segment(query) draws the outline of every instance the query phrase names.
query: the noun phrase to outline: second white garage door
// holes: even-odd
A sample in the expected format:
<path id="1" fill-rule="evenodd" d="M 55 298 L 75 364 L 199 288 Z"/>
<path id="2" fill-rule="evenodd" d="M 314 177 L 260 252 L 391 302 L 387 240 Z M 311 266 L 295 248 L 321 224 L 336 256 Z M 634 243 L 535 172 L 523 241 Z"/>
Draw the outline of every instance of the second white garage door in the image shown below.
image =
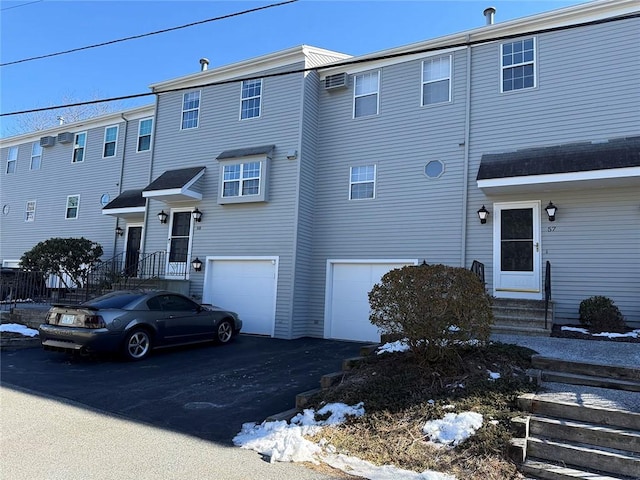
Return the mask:
<path id="1" fill-rule="evenodd" d="M 277 259 L 214 259 L 208 258 L 206 266 L 203 301 L 237 312 L 243 322 L 242 333 L 248 333 L 274 336 L 277 272 Z"/>
<path id="2" fill-rule="evenodd" d="M 392 269 L 415 264 L 415 261 L 389 261 L 382 263 L 352 262 L 346 261 L 329 261 L 326 298 L 325 327 L 325 336 L 329 338 L 360 341 L 368 341 L 379 342 L 380 336 L 377 327 L 373 326 L 369 320 L 370 309 L 368 299 L 368 294 L 374 284 L 378 283 L 383 275 Z"/>

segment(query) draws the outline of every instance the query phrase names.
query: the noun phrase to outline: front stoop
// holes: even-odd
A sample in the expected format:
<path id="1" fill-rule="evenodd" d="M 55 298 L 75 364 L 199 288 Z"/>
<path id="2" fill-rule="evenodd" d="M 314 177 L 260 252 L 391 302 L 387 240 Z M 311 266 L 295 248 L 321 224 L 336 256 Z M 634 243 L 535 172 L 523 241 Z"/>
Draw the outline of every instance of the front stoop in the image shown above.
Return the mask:
<path id="1" fill-rule="evenodd" d="M 492 307 L 494 316 L 494 322 L 492 326 L 492 333 L 503 334 L 525 335 L 538 336 L 550 336 L 553 322 L 553 303 L 550 301 L 547 311 L 547 319 L 545 327 L 545 302 L 542 300 L 532 300 L 512 299 L 494 298 Z"/>
<path id="2" fill-rule="evenodd" d="M 538 368 L 536 377 L 541 381 L 542 392 L 524 395 L 518 399 L 519 408 L 531 413 L 526 426 L 525 438 L 512 440 L 510 451 L 511 458 L 520 464 L 521 471 L 531 477 L 551 480 L 578 479 L 601 480 L 640 479 L 640 414 L 635 407 L 638 403 L 636 386 L 640 386 L 640 370 L 609 365 L 595 365 L 557 360 L 534 355 L 532 364 Z M 548 377 L 556 382 L 568 379 L 564 384 L 548 383 Z M 620 382 L 632 387 L 621 391 Z"/>

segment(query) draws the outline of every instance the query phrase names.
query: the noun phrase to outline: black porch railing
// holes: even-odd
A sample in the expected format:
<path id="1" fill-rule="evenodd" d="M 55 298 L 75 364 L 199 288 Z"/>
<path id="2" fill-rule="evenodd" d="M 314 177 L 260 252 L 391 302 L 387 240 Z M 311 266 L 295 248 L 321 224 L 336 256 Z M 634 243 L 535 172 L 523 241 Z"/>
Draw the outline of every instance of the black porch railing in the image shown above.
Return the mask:
<path id="1" fill-rule="evenodd" d="M 544 328 L 547 329 L 548 327 L 548 310 L 549 302 L 551 298 L 551 264 L 547 259 L 545 267 L 545 279 L 544 283 L 545 301 L 545 313 Z"/>

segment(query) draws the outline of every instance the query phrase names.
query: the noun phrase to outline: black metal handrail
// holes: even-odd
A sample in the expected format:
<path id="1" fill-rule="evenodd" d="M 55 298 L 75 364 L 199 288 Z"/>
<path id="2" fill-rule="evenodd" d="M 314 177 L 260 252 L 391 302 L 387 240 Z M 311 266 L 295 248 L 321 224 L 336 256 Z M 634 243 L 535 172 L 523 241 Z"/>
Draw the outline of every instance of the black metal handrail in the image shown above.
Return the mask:
<path id="1" fill-rule="evenodd" d="M 484 264 L 476 260 L 475 259 L 472 263 L 470 270 L 477 275 L 479 279 L 482 283 L 484 285 L 486 284 L 485 279 L 485 268 Z"/>
<path id="2" fill-rule="evenodd" d="M 549 302 L 551 298 L 551 264 L 547 259 L 545 267 L 545 280 L 544 284 L 545 300 L 545 329 L 547 329 L 548 319 L 548 310 Z"/>

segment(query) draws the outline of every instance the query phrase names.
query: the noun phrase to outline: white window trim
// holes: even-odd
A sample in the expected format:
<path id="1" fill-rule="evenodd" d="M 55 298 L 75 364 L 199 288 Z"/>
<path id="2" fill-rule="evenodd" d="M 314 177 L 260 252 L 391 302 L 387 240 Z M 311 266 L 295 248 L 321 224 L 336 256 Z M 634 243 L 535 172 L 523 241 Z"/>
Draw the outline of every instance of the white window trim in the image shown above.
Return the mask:
<path id="1" fill-rule="evenodd" d="M 74 194 L 76 195 L 68 195 L 67 198 L 65 206 L 65 219 L 68 220 L 75 220 L 79 218 L 80 199 L 80 195 L 78 194 Z M 73 197 L 77 198 L 77 204 L 74 208 L 69 206 L 69 202 L 70 198 L 75 198 Z M 76 216 L 74 217 L 69 217 L 68 215 L 68 211 L 71 207 L 76 209 Z"/>
<path id="2" fill-rule="evenodd" d="M 19 149 L 18 151 L 18 146 L 11 146 L 13 147 L 9 147 L 7 154 L 7 160 L 5 170 L 5 174 L 15 174 L 17 171 L 17 164 Z M 14 165 L 13 172 L 9 172 L 9 167 L 10 163 Z M 15 152 L 15 158 L 12 158 L 12 152 Z"/>
<path id="3" fill-rule="evenodd" d="M 356 93 L 356 84 L 358 76 L 361 76 L 373 73 L 375 73 L 371 71 L 360 72 L 354 76 L 354 83 L 353 90 L 354 88 L 353 103 L 353 114 L 352 112 L 353 119 L 373 117 L 379 115 L 380 109 L 380 70 L 375 71 L 377 75 L 377 89 L 375 93 L 376 96 L 376 114 L 367 115 L 356 117 L 356 98 L 369 96 L 374 94 L 374 93 L 370 93 L 358 95 Z"/>
<path id="4" fill-rule="evenodd" d="M 153 138 L 154 121 L 153 117 L 149 118 L 140 119 L 138 125 L 138 134 L 136 142 L 136 152 L 138 153 L 151 151 Z M 141 124 L 146 121 L 151 121 L 151 129 L 148 135 L 150 136 L 149 143 L 149 149 L 145 150 L 140 150 L 139 148 L 140 142 L 140 138 L 146 135 L 141 135 Z"/>
<path id="5" fill-rule="evenodd" d="M 36 208 L 36 200 L 30 200 L 32 201 L 27 201 L 25 207 L 25 219 L 24 217 L 25 222 L 34 222 L 35 220 Z M 32 213 L 31 217 L 30 218 L 29 213 Z M 30 207 L 30 203 L 32 206 L 31 210 Z"/>
<path id="6" fill-rule="evenodd" d="M 421 62 L 421 78 L 420 95 L 421 101 L 420 105 L 424 107 L 428 107 L 452 102 L 452 85 L 453 81 L 452 77 L 453 71 L 453 55 L 443 55 L 441 56 L 433 57 L 425 59 Z M 424 93 L 424 87 L 426 84 L 433 83 L 444 80 L 446 79 L 449 81 L 448 100 L 440 102 L 425 104 Z M 439 60 L 446 57 L 450 58 L 449 59 L 449 70 L 448 77 L 438 79 L 434 80 L 425 81 L 424 76 L 424 66 L 425 62 L 431 62 L 435 60 Z"/>
<path id="7" fill-rule="evenodd" d="M 202 104 L 202 90 L 194 90 L 188 91 L 183 93 L 181 107 L 180 126 L 180 130 L 191 130 L 199 128 L 200 124 L 199 119 L 199 115 Z M 198 92 L 198 106 L 199 107 L 185 110 L 184 107 L 184 102 L 185 96 L 192 93 Z M 197 126 L 193 127 L 183 128 L 184 120 L 184 113 L 187 112 L 197 110 L 196 125 Z"/>
<path id="8" fill-rule="evenodd" d="M 511 39 L 507 41 L 500 43 L 499 47 L 500 63 L 500 93 L 509 94 L 516 92 L 529 91 L 537 88 L 537 76 L 538 52 L 537 37 L 534 36 L 528 37 L 516 39 Z M 530 37 L 533 41 L 533 60 L 531 61 L 514 64 L 508 66 L 504 66 L 503 61 L 503 47 L 505 44 L 528 40 Z M 520 66 L 528 65 L 529 64 L 533 64 L 533 86 L 519 89 L 515 89 L 504 91 L 504 73 L 506 69 L 508 69 Z"/>
<path id="9" fill-rule="evenodd" d="M 30 171 L 39 170 L 41 169 L 42 162 L 43 148 L 40 146 L 39 141 L 36 141 L 32 143 L 31 154 L 30 167 Z M 34 158 L 36 158 L 37 157 L 41 158 L 40 159 L 40 163 L 38 167 L 39 168 L 34 169 L 33 166 Z M 39 153 L 38 155 L 34 155 L 34 151 L 33 151 L 36 146 L 39 148 Z"/>
<path id="10" fill-rule="evenodd" d="M 253 80 L 243 80 L 240 84 L 240 105 L 239 118 L 241 121 L 250 120 L 262 117 L 262 97 L 264 85 L 263 79 L 255 79 Z M 254 99 L 259 97 L 259 115 L 252 117 L 242 118 L 242 106 L 244 101 Z M 260 95 L 256 95 L 248 97 L 243 97 L 243 87 L 245 82 L 248 81 L 256 82 L 259 81 L 260 83 Z"/>
<path id="11" fill-rule="evenodd" d="M 115 158 L 117 155 L 118 142 L 119 132 L 119 125 L 106 126 L 104 132 L 104 136 L 102 152 L 102 158 Z M 113 140 L 114 146 L 114 151 L 113 155 L 106 156 L 105 153 L 107 143 L 112 143 L 111 141 L 107 142 L 107 131 L 112 128 L 116 128 L 116 134 L 114 142 Z"/>
<path id="12" fill-rule="evenodd" d="M 220 168 L 218 196 L 218 204 L 251 203 L 268 202 L 268 178 L 270 165 L 269 164 L 269 157 L 265 155 L 256 156 L 244 157 L 225 160 L 220 160 Z M 224 167 L 234 165 L 241 165 L 254 162 L 260 162 L 260 173 L 258 194 L 246 195 L 242 195 L 242 181 L 247 179 L 239 178 L 240 186 L 239 195 L 235 196 L 223 196 L 225 180 L 224 179 Z"/>
<path id="13" fill-rule="evenodd" d="M 83 163 L 85 159 L 86 153 L 87 136 L 87 132 L 86 131 L 82 132 L 74 133 L 74 141 L 72 155 L 71 163 L 74 164 Z M 76 151 L 80 148 L 78 144 L 78 137 L 84 134 L 84 145 L 81 147 L 83 150 L 82 160 L 78 161 L 75 160 L 75 155 Z"/>
<path id="14" fill-rule="evenodd" d="M 358 201 L 374 200 L 376 198 L 377 176 L 377 163 L 372 165 L 361 165 L 351 166 L 349 170 L 349 190 L 348 197 L 349 195 L 349 200 Z M 370 198 L 352 198 L 352 186 L 358 184 L 364 184 L 366 183 L 373 183 L 373 196 Z M 374 170 L 373 175 L 373 180 L 359 181 L 352 181 L 353 168 L 365 167 L 369 166 L 373 166 Z"/>

